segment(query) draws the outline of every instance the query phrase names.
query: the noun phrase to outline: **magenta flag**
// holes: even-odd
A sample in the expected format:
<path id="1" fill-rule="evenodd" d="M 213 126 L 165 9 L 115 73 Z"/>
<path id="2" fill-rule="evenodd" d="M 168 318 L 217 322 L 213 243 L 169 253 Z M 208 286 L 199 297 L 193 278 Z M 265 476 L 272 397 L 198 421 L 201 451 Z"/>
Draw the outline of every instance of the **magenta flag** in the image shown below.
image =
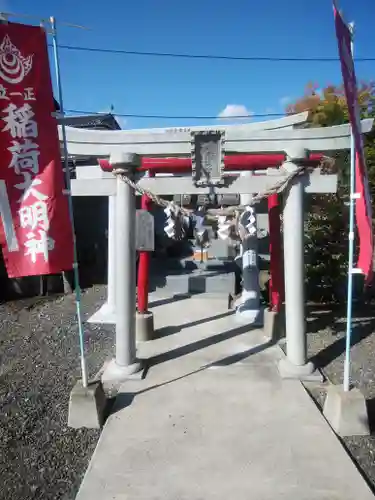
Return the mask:
<path id="1" fill-rule="evenodd" d="M 361 131 L 360 115 L 358 102 L 356 76 L 355 71 L 351 48 L 351 33 L 338 10 L 334 0 L 333 4 L 335 24 L 338 47 L 345 92 L 348 107 L 350 123 L 352 128 L 356 153 L 355 175 L 356 185 L 355 191 L 358 195 L 355 201 L 356 203 L 355 208 L 357 228 L 359 240 L 359 254 L 357 266 L 364 275 L 366 284 L 371 281 L 373 272 L 373 242 L 372 219 L 372 209 L 367 172 L 367 168 Z"/>

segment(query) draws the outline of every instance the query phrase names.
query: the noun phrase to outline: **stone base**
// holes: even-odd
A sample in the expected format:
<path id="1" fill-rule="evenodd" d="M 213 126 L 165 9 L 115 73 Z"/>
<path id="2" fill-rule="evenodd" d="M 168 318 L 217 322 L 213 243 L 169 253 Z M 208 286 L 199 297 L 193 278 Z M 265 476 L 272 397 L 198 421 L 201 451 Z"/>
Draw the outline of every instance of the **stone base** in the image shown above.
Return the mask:
<path id="1" fill-rule="evenodd" d="M 263 308 L 257 309 L 247 309 L 246 303 L 237 307 L 236 312 L 236 321 L 241 324 L 248 324 L 255 327 L 259 328 L 263 327 L 264 319 L 264 312 Z"/>
<path id="2" fill-rule="evenodd" d="M 141 313 L 137 312 L 136 315 L 136 342 L 142 342 L 149 341 L 154 339 L 154 317 L 152 312 Z"/>
<path id="3" fill-rule="evenodd" d="M 308 362 L 304 365 L 300 365 L 302 366 L 292 364 L 287 358 L 284 358 L 279 361 L 278 366 L 279 373 L 282 378 L 287 379 L 291 379 L 303 381 L 319 382 L 323 382 L 324 378 L 320 371 L 316 369 L 312 362 Z"/>
<path id="4" fill-rule="evenodd" d="M 78 381 L 73 388 L 70 395 L 68 418 L 68 426 L 72 428 L 92 428 L 97 429 L 101 428 L 104 422 L 104 415 L 107 401 L 101 382 L 90 383 L 88 387 L 84 388 L 81 381 Z"/>
<path id="5" fill-rule="evenodd" d="M 102 305 L 100 309 L 93 314 L 87 321 L 88 323 L 105 324 L 115 324 L 116 322 L 116 317 L 115 310 L 114 306 L 109 304 L 107 302 Z"/>
<path id="6" fill-rule="evenodd" d="M 105 391 L 108 392 L 116 391 L 122 384 L 124 382 L 128 380 L 134 379 L 138 380 L 142 378 L 143 374 L 142 366 L 140 362 L 136 361 L 130 365 L 126 366 L 121 366 L 117 364 L 115 359 L 113 359 L 108 363 L 107 363 L 102 374 L 101 379 L 102 384 Z"/>
<path id="7" fill-rule="evenodd" d="M 264 330 L 266 337 L 275 342 L 280 342 L 285 336 L 285 313 L 283 309 L 279 312 L 274 312 L 269 309 L 264 310 Z"/>
<path id="8" fill-rule="evenodd" d="M 365 398 L 359 390 L 355 388 L 347 392 L 344 391 L 342 386 L 335 386 L 333 385 L 328 388 L 323 410 L 323 414 L 335 432 L 341 437 L 352 436 L 366 436 L 370 435 L 370 431 L 368 417 L 366 402 Z"/>
<path id="9" fill-rule="evenodd" d="M 277 319 L 278 313 L 274 312 L 269 309 L 264 310 L 264 319 L 263 326 L 264 332 L 266 337 L 270 339 L 274 339 L 278 338 L 277 325 Z"/>

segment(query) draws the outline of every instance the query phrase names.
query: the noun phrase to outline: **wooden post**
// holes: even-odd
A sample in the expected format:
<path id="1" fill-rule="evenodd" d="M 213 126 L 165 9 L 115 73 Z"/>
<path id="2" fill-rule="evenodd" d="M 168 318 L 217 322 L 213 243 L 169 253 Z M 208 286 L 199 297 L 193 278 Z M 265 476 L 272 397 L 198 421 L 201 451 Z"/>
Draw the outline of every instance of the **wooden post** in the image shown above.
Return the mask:
<path id="1" fill-rule="evenodd" d="M 147 313 L 148 309 L 149 278 L 150 273 L 150 269 L 151 253 L 148 251 L 140 251 L 139 255 L 138 276 L 138 281 L 137 285 L 138 291 L 138 312 L 142 314 Z M 147 195 L 142 195 L 141 204 L 141 208 L 145 210 L 150 210 L 152 203 L 150 199 Z M 154 173 L 149 171 L 149 177 L 153 177 Z"/>
<path id="2" fill-rule="evenodd" d="M 269 236 L 270 271 L 269 293 L 270 309 L 275 312 L 280 312 L 281 306 L 284 298 L 283 262 L 281 240 L 281 229 L 279 195 L 276 193 L 268 197 Z"/>

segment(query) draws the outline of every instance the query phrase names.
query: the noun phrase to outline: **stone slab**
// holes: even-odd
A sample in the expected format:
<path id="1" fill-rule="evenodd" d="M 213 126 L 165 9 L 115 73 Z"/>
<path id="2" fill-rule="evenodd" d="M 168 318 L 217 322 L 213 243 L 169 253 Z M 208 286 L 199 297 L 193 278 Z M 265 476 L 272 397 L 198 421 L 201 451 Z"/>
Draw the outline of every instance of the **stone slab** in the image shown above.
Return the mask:
<path id="1" fill-rule="evenodd" d="M 234 315 L 227 311 L 226 300 L 203 301 L 196 297 L 175 300 L 166 298 L 153 306 L 155 329 L 160 337 L 139 347 L 139 357 L 150 363 L 145 380 L 130 381 L 122 386 L 112 414 L 106 424 L 79 491 L 77 500 L 160 500 L 229 500 L 273 500 L 277 499 L 300 500 L 371 500 L 372 493 L 333 432 L 299 381 L 283 380 L 278 375 L 277 362 L 283 356 L 278 346 L 271 345 L 261 330 L 253 330 L 235 325 Z"/>
<path id="2" fill-rule="evenodd" d="M 103 424 L 107 401 L 101 382 L 96 382 L 90 383 L 88 387 L 84 388 L 81 381 L 78 381 L 73 388 L 71 392 L 69 401 L 68 426 L 72 428 L 88 428 L 99 429 Z"/>
<path id="3" fill-rule="evenodd" d="M 161 287 L 157 283 L 158 279 L 154 277 L 151 277 L 151 283 L 154 282 L 156 287 L 163 289 L 163 293 L 169 294 L 173 294 L 177 293 L 181 294 L 198 293 L 222 293 L 224 294 L 235 293 L 236 285 L 236 278 L 234 272 L 203 270 L 198 269 L 184 274 L 170 274 L 159 280 Z"/>
<path id="4" fill-rule="evenodd" d="M 345 392 L 342 386 L 331 385 L 328 388 L 324 405 L 323 414 L 335 432 L 341 437 L 354 436 L 366 436 L 370 435 L 370 431 L 367 411 L 366 400 L 364 396 L 359 389 L 354 388 L 349 391 Z"/>

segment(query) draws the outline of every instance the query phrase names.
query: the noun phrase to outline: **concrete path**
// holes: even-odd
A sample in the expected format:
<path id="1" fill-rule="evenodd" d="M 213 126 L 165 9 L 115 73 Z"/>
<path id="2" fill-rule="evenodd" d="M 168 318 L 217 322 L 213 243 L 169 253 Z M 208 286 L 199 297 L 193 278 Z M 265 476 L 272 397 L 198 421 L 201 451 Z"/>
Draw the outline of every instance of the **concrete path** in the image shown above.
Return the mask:
<path id="1" fill-rule="evenodd" d="M 154 359 L 144 381 L 128 381 L 122 388 L 113 413 L 105 427 L 78 494 L 77 500 L 275 500 L 363 500 L 372 499 L 373 495 L 337 439 L 299 382 L 280 380 L 276 365 L 282 354 L 278 346 L 270 346 L 259 330 L 250 331 L 238 325 L 227 309 L 227 302 L 222 300 L 189 298 L 181 300 L 156 300 L 151 307 L 155 315 L 155 324 L 162 337 L 140 348 L 141 357 Z"/>

